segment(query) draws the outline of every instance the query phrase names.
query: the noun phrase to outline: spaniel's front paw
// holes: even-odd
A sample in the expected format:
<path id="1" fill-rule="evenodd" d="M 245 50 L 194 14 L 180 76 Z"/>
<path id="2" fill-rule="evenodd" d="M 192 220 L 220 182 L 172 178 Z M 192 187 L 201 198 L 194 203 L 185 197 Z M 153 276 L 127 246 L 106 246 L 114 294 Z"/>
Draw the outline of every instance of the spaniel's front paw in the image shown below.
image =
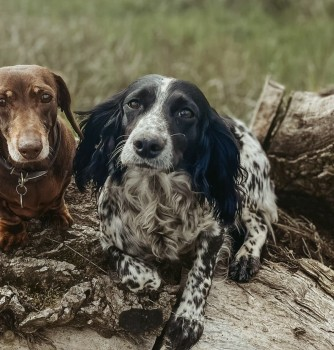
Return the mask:
<path id="1" fill-rule="evenodd" d="M 190 349 L 193 345 L 197 343 L 201 336 L 203 332 L 204 326 L 202 321 L 194 319 L 188 319 L 184 317 L 173 315 L 169 322 L 167 333 L 166 346 L 168 350 L 186 350 Z"/>
<path id="2" fill-rule="evenodd" d="M 248 282 L 252 276 L 254 276 L 259 270 L 261 265 L 260 260 L 260 258 L 249 254 L 245 255 L 243 255 L 236 257 L 229 267 L 229 274 L 230 278 L 238 282 Z"/>

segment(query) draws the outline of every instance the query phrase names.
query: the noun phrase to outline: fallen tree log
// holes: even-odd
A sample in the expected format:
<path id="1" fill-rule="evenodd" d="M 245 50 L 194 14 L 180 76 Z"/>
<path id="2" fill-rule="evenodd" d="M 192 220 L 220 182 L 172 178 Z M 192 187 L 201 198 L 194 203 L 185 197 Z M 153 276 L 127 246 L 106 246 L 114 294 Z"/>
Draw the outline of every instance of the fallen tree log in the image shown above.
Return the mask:
<path id="1" fill-rule="evenodd" d="M 315 203 L 317 209 L 321 206 L 334 213 L 334 91 L 319 93 L 295 91 L 285 98 L 285 87 L 267 78 L 251 123 L 251 128 L 262 144 L 268 155 L 273 169 L 272 174 L 277 191 L 279 195 L 287 194 L 290 200 L 293 195 L 304 196 L 306 201 Z"/>
<path id="2" fill-rule="evenodd" d="M 215 279 L 208 302 L 206 317 L 205 330 L 200 342 L 193 348 L 197 350 L 218 350 L 225 349 L 238 350 L 242 349 L 251 350 L 280 350 L 285 349 L 290 350 L 311 349 L 324 350 L 333 348 L 334 344 L 334 299 L 334 274 L 318 262 L 310 259 L 302 259 L 293 267 L 285 264 L 266 261 L 263 268 L 257 277 L 247 284 L 239 284 L 221 279 Z M 48 327 L 44 334 L 44 346 L 37 349 L 53 349 L 46 346 L 45 338 L 59 349 L 78 349 L 87 350 L 92 349 L 91 344 L 99 344 L 98 350 L 107 350 L 113 348 L 111 344 L 117 344 L 117 349 L 151 349 L 155 339 L 154 334 L 150 333 L 142 334 L 134 333 L 122 334 L 115 332 L 118 337 L 97 342 L 96 338 L 93 334 L 71 329 L 70 336 L 66 332 L 68 339 L 65 348 L 63 336 L 53 324 L 53 328 Z M 12 350 L 29 348 L 16 340 L 8 344 Z M 62 325 L 76 325 L 76 315 L 71 322 Z M 94 316 L 98 319 L 103 315 L 102 310 Z M 316 280 L 322 280 L 323 290 Z M 30 346 L 36 346 L 32 341 Z M 111 324 L 107 317 L 106 322 Z M 108 283 L 105 288 L 110 288 Z M 74 299 L 78 299 L 76 293 Z M 314 276 L 314 279 L 307 276 Z"/>
<path id="3" fill-rule="evenodd" d="M 293 224 L 295 231 L 284 235 L 284 241 L 296 252 L 302 252 L 302 255 L 317 259 L 329 266 L 334 266 L 334 155 L 334 91 L 330 90 L 319 93 L 297 91 L 287 94 L 284 86 L 268 78 L 265 83 L 251 122 L 251 128 L 262 144 L 270 160 L 272 169 L 271 175 L 274 181 L 279 205 L 295 217 L 304 216 L 311 223 L 302 231 L 298 229 L 297 221 Z M 291 220 L 287 226 L 291 226 Z"/>
<path id="4" fill-rule="evenodd" d="M 261 271 L 249 284 L 239 284 L 229 281 L 215 280 L 208 303 L 206 327 L 203 337 L 195 349 L 200 350 L 218 349 L 275 350 L 294 350 L 307 349 L 328 350 L 334 348 L 334 319 L 333 315 L 334 305 L 334 272 L 315 260 L 303 259 L 294 262 L 289 266 L 292 261 L 288 258 L 285 263 L 275 263 L 266 261 Z M 322 287 L 315 281 L 323 279 Z M 315 280 L 309 278 L 310 274 Z"/>

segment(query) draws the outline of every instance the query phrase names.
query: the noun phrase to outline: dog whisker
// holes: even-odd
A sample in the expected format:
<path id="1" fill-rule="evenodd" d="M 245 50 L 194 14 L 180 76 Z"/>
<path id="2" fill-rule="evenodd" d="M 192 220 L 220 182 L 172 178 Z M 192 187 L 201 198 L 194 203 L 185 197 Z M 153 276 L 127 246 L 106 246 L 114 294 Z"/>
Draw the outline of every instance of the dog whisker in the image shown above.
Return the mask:
<path id="1" fill-rule="evenodd" d="M 172 137 L 179 136 L 184 136 L 182 137 L 186 138 L 186 135 L 182 133 L 177 133 L 169 135 Z"/>
<path id="2" fill-rule="evenodd" d="M 117 140 L 121 138 L 126 138 L 129 136 L 124 134 L 123 135 L 119 135 L 116 139 Z M 122 141 L 126 142 L 126 140 L 122 140 L 121 142 L 124 142 Z"/>
<path id="3" fill-rule="evenodd" d="M 113 159 L 119 156 L 123 149 L 124 145 L 125 144 L 120 144 L 120 146 L 119 144 L 111 154 L 111 158 Z"/>

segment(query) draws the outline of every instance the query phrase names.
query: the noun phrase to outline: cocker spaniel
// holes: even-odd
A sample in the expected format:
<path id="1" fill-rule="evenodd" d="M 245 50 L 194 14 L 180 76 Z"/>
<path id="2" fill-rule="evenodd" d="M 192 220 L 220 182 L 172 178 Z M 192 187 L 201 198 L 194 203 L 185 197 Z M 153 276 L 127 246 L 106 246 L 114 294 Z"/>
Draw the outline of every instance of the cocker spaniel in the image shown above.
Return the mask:
<path id="1" fill-rule="evenodd" d="M 87 112 L 80 113 L 89 117 L 83 122 L 84 139 L 79 144 L 74 164 L 76 182 L 79 189 L 84 190 L 88 183 L 92 181 L 98 192 L 98 210 L 101 222 L 100 241 L 121 281 L 132 291 L 159 289 L 162 281 L 158 266 L 192 261 L 183 291 L 167 325 L 166 336 L 170 349 L 190 349 L 203 334 L 204 310 L 212 281 L 214 270 L 226 237 L 234 233 L 243 240 L 229 266 L 229 276 L 238 281 L 246 281 L 259 270 L 261 250 L 271 229 L 271 223 L 278 219 L 274 191 L 269 177 L 270 167 L 269 162 L 259 143 L 242 122 L 217 114 L 198 87 L 188 82 L 158 75 L 147 75 L 134 82 L 128 87 Z"/>

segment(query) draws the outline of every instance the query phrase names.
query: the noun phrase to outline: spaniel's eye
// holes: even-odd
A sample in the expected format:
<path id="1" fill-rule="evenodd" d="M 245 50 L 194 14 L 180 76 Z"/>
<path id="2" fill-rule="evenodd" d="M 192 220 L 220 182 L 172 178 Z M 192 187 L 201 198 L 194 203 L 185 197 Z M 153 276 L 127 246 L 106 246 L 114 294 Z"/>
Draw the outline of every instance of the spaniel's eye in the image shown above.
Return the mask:
<path id="1" fill-rule="evenodd" d="M 47 93 L 43 93 L 41 96 L 41 102 L 44 103 L 48 103 L 52 100 L 52 96 L 51 95 Z"/>
<path id="2" fill-rule="evenodd" d="M 178 112 L 178 117 L 184 118 L 185 119 L 189 119 L 195 116 L 194 115 L 194 114 L 190 109 L 186 108 L 181 110 Z"/>
<path id="3" fill-rule="evenodd" d="M 132 109 L 139 109 L 141 106 L 140 102 L 137 100 L 132 100 L 128 102 L 127 105 Z"/>
<path id="4" fill-rule="evenodd" d="M 6 99 L 2 97 L 0 97 L 0 107 L 5 107 L 7 103 Z"/>

